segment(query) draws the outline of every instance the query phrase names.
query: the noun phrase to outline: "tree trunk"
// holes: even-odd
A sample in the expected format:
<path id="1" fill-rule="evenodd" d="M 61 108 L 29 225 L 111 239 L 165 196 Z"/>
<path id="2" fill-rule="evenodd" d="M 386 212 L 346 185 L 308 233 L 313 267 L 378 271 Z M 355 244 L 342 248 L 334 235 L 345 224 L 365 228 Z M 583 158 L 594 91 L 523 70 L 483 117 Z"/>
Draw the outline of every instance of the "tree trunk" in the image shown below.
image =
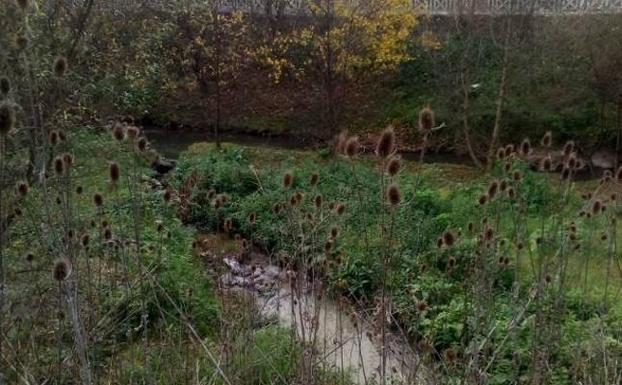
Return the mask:
<path id="1" fill-rule="evenodd" d="M 462 118 L 463 122 L 463 131 L 465 139 L 465 142 L 469 156 L 478 169 L 483 167 L 482 163 L 477 156 L 474 151 L 470 135 L 470 128 L 468 118 L 468 113 L 470 106 L 469 91 L 464 79 L 464 75 L 462 75 L 461 80 L 463 95 L 463 104 L 462 106 L 463 114 Z"/>
<path id="2" fill-rule="evenodd" d="M 622 93 L 619 98 L 617 109 L 617 127 L 616 150 L 616 160 L 615 158 L 616 172 L 620 165 L 620 152 L 622 144 Z"/>
<path id="3" fill-rule="evenodd" d="M 511 20 L 508 17 L 506 28 L 506 32 L 504 42 L 504 48 L 501 75 L 496 102 L 495 101 L 496 107 L 495 120 L 488 153 L 487 164 L 489 171 L 492 167 L 501 129 L 501 123 L 503 108 L 503 104 L 505 97 L 507 82 L 507 75 L 509 63 L 509 44 Z"/>

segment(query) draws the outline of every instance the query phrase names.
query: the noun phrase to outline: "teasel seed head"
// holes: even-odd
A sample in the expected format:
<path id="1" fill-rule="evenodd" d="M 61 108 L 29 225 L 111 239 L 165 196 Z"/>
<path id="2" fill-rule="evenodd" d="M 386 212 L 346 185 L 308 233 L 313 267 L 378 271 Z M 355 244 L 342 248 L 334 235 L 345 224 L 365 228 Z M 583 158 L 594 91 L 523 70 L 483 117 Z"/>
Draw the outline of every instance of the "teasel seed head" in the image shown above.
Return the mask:
<path id="1" fill-rule="evenodd" d="M 508 158 L 513 154 L 515 149 L 513 144 L 509 144 L 505 146 L 505 158 Z"/>
<path id="2" fill-rule="evenodd" d="M 321 208 L 322 204 L 322 196 L 323 195 L 319 194 L 314 197 L 314 203 L 316 208 L 319 209 Z"/>
<path id="3" fill-rule="evenodd" d="M 33 263 L 34 258 L 34 254 L 31 252 L 30 252 L 26 254 L 26 258 L 27 262 L 31 263 L 32 261 Z"/>
<path id="4" fill-rule="evenodd" d="M 117 123 L 118 124 L 115 124 L 112 130 L 113 137 L 118 141 L 123 141 L 125 138 L 125 132 L 124 128 L 121 124 Z"/>
<path id="5" fill-rule="evenodd" d="M 290 197 L 290 204 L 292 207 L 296 207 L 297 206 L 299 202 L 295 194 Z"/>
<path id="6" fill-rule="evenodd" d="M 474 231 L 474 227 L 475 227 L 473 222 L 469 222 L 467 226 L 468 232 L 472 233 Z"/>
<path id="7" fill-rule="evenodd" d="M 485 240 L 490 241 L 493 239 L 494 233 L 492 229 L 493 228 L 488 227 L 485 232 Z"/>
<path id="8" fill-rule="evenodd" d="M 156 220 L 155 224 L 156 230 L 159 234 L 160 233 L 164 230 L 164 226 L 162 221 L 160 220 Z"/>
<path id="9" fill-rule="evenodd" d="M 547 273 L 545 276 L 545 279 L 544 279 L 547 284 L 550 284 L 552 282 L 552 278 L 551 275 Z"/>
<path id="10" fill-rule="evenodd" d="M 100 207 L 103 206 L 103 197 L 100 193 L 96 193 L 93 197 L 93 202 L 96 207 Z"/>
<path id="11" fill-rule="evenodd" d="M 592 214 L 595 215 L 599 214 L 602 210 L 603 209 L 603 205 L 601 201 L 600 200 L 596 200 L 593 202 L 592 209 Z"/>
<path id="12" fill-rule="evenodd" d="M 20 217 L 21 217 L 23 213 L 22 214 L 22 209 L 19 207 L 15 207 L 14 212 L 15 216 Z"/>
<path id="13" fill-rule="evenodd" d="M 59 138 L 58 131 L 52 130 L 48 135 L 48 140 L 49 144 L 53 147 L 57 145 L 59 142 Z"/>
<path id="14" fill-rule="evenodd" d="M 289 173 L 285 173 L 283 177 L 283 187 L 287 189 L 288 188 L 290 188 L 293 182 L 293 178 L 292 174 L 288 172 Z"/>
<path id="15" fill-rule="evenodd" d="M 572 152 L 573 152 L 575 147 L 575 143 L 572 141 L 568 141 L 564 146 L 562 151 L 562 155 L 565 157 L 566 157 L 570 156 Z"/>
<path id="16" fill-rule="evenodd" d="M 134 126 L 128 126 L 126 130 L 126 134 L 129 140 L 134 141 L 138 138 L 139 132 L 139 131 L 138 127 Z"/>
<path id="17" fill-rule="evenodd" d="M 333 240 L 330 238 L 328 238 L 325 242 L 324 247 L 325 253 L 328 254 L 330 253 L 333 247 Z"/>
<path id="18" fill-rule="evenodd" d="M 548 172 L 551 171 L 552 165 L 552 160 L 550 156 L 551 155 L 548 155 L 542 159 L 540 163 L 540 171 L 544 172 Z"/>
<path id="19" fill-rule="evenodd" d="M 418 123 L 420 131 L 424 133 L 429 133 L 434 128 L 435 124 L 435 115 L 432 109 L 428 107 L 424 107 L 419 114 L 419 119 Z"/>
<path id="20" fill-rule="evenodd" d="M 119 165 L 115 162 L 111 162 L 109 166 L 109 177 L 112 184 L 116 184 L 118 181 L 120 177 L 120 172 Z"/>
<path id="21" fill-rule="evenodd" d="M 337 226 L 333 226 L 332 228 L 331 226 L 330 234 L 333 239 L 337 238 L 337 237 L 339 234 L 339 228 Z"/>
<path id="22" fill-rule="evenodd" d="M 345 155 L 350 158 L 354 158 L 355 157 L 359 154 L 360 150 L 360 146 L 359 141 L 357 136 L 356 136 L 349 138 L 345 144 Z"/>
<path id="23" fill-rule="evenodd" d="M 315 172 L 310 176 L 310 185 L 314 187 L 315 186 L 318 184 L 319 180 L 319 173 Z"/>
<path id="24" fill-rule="evenodd" d="M 552 133 L 551 131 L 547 131 L 544 135 L 541 140 L 541 145 L 544 147 L 550 147 L 552 144 Z"/>
<path id="25" fill-rule="evenodd" d="M 3 97 L 7 97 L 10 92 L 11 88 L 11 84 L 8 78 L 3 76 L 4 77 L 0 77 L 0 96 Z"/>
<path id="26" fill-rule="evenodd" d="M 142 152 L 146 151 L 149 145 L 149 144 L 148 140 L 144 137 L 141 137 L 136 143 L 136 148 L 141 152 Z"/>
<path id="27" fill-rule="evenodd" d="M 68 153 L 64 153 L 62 156 L 63 162 L 66 170 L 68 170 L 73 166 L 74 160 L 73 155 L 72 155 Z"/>
<path id="28" fill-rule="evenodd" d="M 335 206 L 335 212 L 340 216 L 344 214 L 346 209 L 345 204 L 341 203 L 337 203 Z"/>
<path id="29" fill-rule="evenodd" d="M 164 191 L 163 195 L 163 199 L 165 202 L 169 202 L 172 198 L 172 190 L 169 188 L 168 188 Z"/>
<path id="30" fill-rule="evenodd" d="M 443 239 L 442 237 L 438 237 L 436 243 L 437 248 L 442 248 L 444 243 L 443 244 Z"/>
<path id="31" fill-rule="evenodd" d="M 512 163 L 511 161 L 507 161 L 506 163 L 505 161 L 504 168 L 505 172 L 508 173 L 511 171 L 512 167 Z"/>
<path id="32" fill-rule="evenodd" d="M 448 259 L 448 268 L 453 269 L 455 267 L 456 263 L 456 258 L 452 256 Z"/>
<path id="33" fill-rule="evenodd" d="M 499 182 L 499 191 L 504 192 L 506 191 L 509 186 L 509 182 L 505 179 L 504 179 Z"/>
<path id="34" fill-rule="evenodd" d="M 421 313 L 425 312 L 426 311 L 428 306 L 426 302 L 427 301 L 421 300 L 416 302 L 416 307 L 418 312 Z"/>
<path id="35" fill-rule="evenodd" d="M 111 240 L 112 238 L 112 230 L 108 227 L 107 226 L 104 230 L 103 234 L 103 238 L 107 241 Z"/>
<path id="36" fill-rule="evenodd" d="M 479 197 L 478 201 L 479 205 L 485 205 L 489 200 L 489 198 L 487 194 L 483 194 Z"/>
<path id="37" fill-rule="evenodd" d="M 20 50 L 23 50 L 27 48 L 29 44 L 30 41 L 28 37 L 24 35 L 21 35 L 17 37 L 16 42 Z"/>
<path id="38" fill-rule="evenodd" d="M 89 234 L 83 234 L 81 237 L 81 243 L 83 247 L 87 247 L 88 246 L 90 241 L 90 237 Z"/>
<path id="39" fill-rule="evenodd" d="M 56 174 L 59 175 L 59 176 L 64 174 L 65 170 L 65 165 L 62 157 L 59 156 L 54 159 L 54 169 Z"/>
<path id="40" fill-rule="evenodd" d="M 520 147 L 521 155 L 526 156 L 530 155 L 531 153 L 531 144 L 529 139 L 527 138 L 525 138 L 521 143 Z"/>
<path id="41" fill-rule="evenodd" d="M 444 246 L 451 247 L 455 244 L 456 238 L 456 237 L 453 232 L 449 231 L 445 231 L 442 236 Z"/>
<path id="42" fill-rule="evenodd" d="M 77 186 L 76 189 L 76 191 L 75 191 L 77 195 L 82 195 L 83 193 L 83 187 L 81 186 Z"/>
<path id="43" fill-rule="evenodd" d="M 17 188 L 18 194 L 22 197 L 28 196 L 27 195 L 29 190 L 29 186 L 27 182 L 26 181 L 22 181 L 17 184 Z"/>
<path id="44" fill-rule="evenodd" d="M 493 180 L 489 186 L 487 194 L 491 201 L 495 197 L 499 188 L 499 183 L 497 180 Z"/>
<path id="45" fill-rule="evenodd" d="M 55 60 L 53 68 L 54 72 L 54 73 L 56 77 L 61 78 L 65 76 L 68 69 L 68 63 L 66 58 L 64 57 L 59 57 Z"/>
<path id="46" fill-rule="evenodd" d="M 418 347 L 421 352 L 426 353 L 431 351 L 433 347 L 432 348 L 432 344 L 428 341 L 429 340 L 423 339 L 418 342 Z"/>
<path id="47" fill-rule="evenodd" d="M 501 161 L 505 160 L 505 148 L 503 147 L 499 147 L 496 154 L 497 159 Z"/>
<path id="48" fill-rule="evenodd" d="M 391 184 L 393 185 L 390 185 L 387 191 L 387 197 L 390 204 L 394 207 L 398 205 L 400 203 L 401 199 L 401 194 L 399 189 L 396 184 Z"/>
<path id="49" fill-rule="evenodd" d="M 273 206 L 273 213 L 276 215 L 280 214 L 282 210 L 282 205 L 279 203 L 275 203 Z"/>
<path id="50" fill-rule="evenodd" d="M 443 355 L 446 361 L 451 364 L 455 363 L 457 359 L 457 355 L 456 354 L 452 348 L 447 348 L 443 353 Z"/>
<path id="51" fill-rule="evenodd" d="M 251 212 L 249 215 L 248 220 L 250 225 L 253 226 L 256 224 L 256 214 L 255 212 Z"/>
<path id="52" fill-rule="evenodd" d="M 16 118 L 15 117 L 15 112 L 14 107 L 10 104 L 6 102 L 2 102 L 0 105 L 0 136 L 4 136 L 10 132 L 14 127 Z"/>
<path id="53" fill-rule="evenodd" d="M 69 276 L 71 274 L 72 266 L 69 260 L 65 258 L 59 258 L 54 262 L 53 271 L 52 271 L 54 279 L 59 282 L 65 281 Z"/>
<path id="54" fill-rule="evenodd" d="M 383 158 L 387 158 L 395 152 L 395 133 L 393 127 L 390 126 L 384 130 L 382 134 L 377 143 L 376 152 L 376 156 Z"/>
<path id="55" fill-rule="evenodd" d="M 388 163 L 387 168 L 387 172 L 391 177 L 396 176 L 399 172 L 401 168 L 401 160 L 399 156 L 393 156 Z"/>
<path id="56" fill-rule="evenodd" d="M 518 170 L 515 170 L 513 173 L 513 180 L 519 182 L 517 181 L 521 181 L 523 176 L 522 172 Z"/>

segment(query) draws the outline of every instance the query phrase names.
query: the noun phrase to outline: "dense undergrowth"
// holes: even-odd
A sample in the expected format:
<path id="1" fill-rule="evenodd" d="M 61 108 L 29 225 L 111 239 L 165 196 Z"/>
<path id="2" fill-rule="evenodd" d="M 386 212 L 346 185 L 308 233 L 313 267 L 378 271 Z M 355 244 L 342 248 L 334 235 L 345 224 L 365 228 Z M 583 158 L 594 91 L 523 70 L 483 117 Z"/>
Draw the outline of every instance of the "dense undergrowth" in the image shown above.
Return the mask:
<path id="1" fill-rule="evenodd" d="M 383 289 L 389 293 L 391 327 L 404 329 L 428 366 L 437 368 L 436 380 L 446 384 L 463 378 L 495 384 L 518 383 L 535 380 L 566 385 L 578 380 L 609 383 L 620 374 L 617 368 L 621 355 L 622 309 L 619 304 L 621 271 L 615 247 L 621 238 L 614 225 L 618 214 L 616 199 L 609 191 L 616 191 L 619 181 L 607 176 L 589 197 L 579 197 L 587 186 L 559 179 L 559 175 L 530 171 L 517 155 L 499 162 L 490 176 L 465 181 L 442 178 L 442 166 L 419 167 L 407 164 L 398 175 L 381 177 L 382 162 L 369 158 L 353 159 L 303 152 L 273 150 L 268 153 L 227 144 L 221 150 L 210 145 L 196 144 L 182 158 L 175 176 L 178 186 L 191 175 L 198 181 L 188 206 L 188 220 L 210 231 L 222 231 L 225 222 L 229 233 L 238 233 L 266 249 L 284 264 L 324 275 L 334 296 L 346 296 L 361 309 L 378 307 L 378 297 Z M 400 202 L 397 209 L 387 208 L 383 194 L 388 183 L 399 186 Z M 607 211 L 592 212 L 594 205 L 607 205 Z M 291 183 L 283 187 L 284 175 L 291 175 Z M 391 258 L 382 258 L 388 246 Z M 215 204 L 223 193 L 228 199 Z M 334 213 L 341 207 L 346 209 L 342 215 Z"/>

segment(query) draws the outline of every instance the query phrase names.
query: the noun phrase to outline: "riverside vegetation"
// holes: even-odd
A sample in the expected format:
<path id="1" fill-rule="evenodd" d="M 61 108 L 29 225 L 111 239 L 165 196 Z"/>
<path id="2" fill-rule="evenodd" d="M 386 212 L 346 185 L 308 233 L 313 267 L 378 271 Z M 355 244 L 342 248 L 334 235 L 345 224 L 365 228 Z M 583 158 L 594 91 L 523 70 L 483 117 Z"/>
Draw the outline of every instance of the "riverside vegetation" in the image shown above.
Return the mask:
<path id="1" fill-rule="evenodd" d="M 599 180 L 578 182 L 575 176 L 586 167 L 575 142 L 557 139 L 553 132 L 495 149 L 485 171 L 461 165 L 424 164 L 428 144 L 445 132 L 429 106 L 409 112 L 422 147 L 418 161 L 405 161 L 399 154 L 401 143 L 394 127 L 381 128 L 371 149 L 362 145 L 357 136 L 342 132 L 328 149 L 315 151 L 265 150 L 224 143 L 197 143 L 183 153 L 171 174 L 157 175 L 149 166 L 160 158 L 144 130 L 131 123 L 99 120 L 105 110 L 89 97 L 72 91 L 95 71 L 79 59 L 93 1 L 73 15 L 71 8 L 45 8 L 37 1 L 19 0 L 0 11 L 3 29 L 0 83 L 0 384 L 349 384 L 618 384 L 622 382 L 622 267 L 618 245 L 622 168 L 606 172 Z M 235 289 L 221 279 L 235 266 L 262 260 L 279 267 L 276 291 L 282 290 L 292 314 L 288 325 L 263 312 L 261 294 L 252 288 Z M 388 70 L 403 62 L 407 36 L 416 19 L 383 12 L 356 19 L 359 38 L 387 22 L 395 26 L 366 48 L 380 46 Z M 347 352 L 346 347 L 361 347 L 363 338 L 377 350 L 377 362 L 360 377 L 343 365 L 346 355 L 363 358 L 363 351 Z M 208 13 L 191 17 L 224 27 L 236 42 L 247 20 L 240 14 L 225 16 Z M 209 40 L 193 39 L 194 60 L 213 60 Z M 337 308 L 334 340 L 322 335 L 328 306 Z M 311 44 L 311 26 L 300 35 L 307 48 L 330 46 L 327 35 Z M 331 110 L 326 114 L 328 131 L 334 131 L 345 116 Z M 212 84 L 233 84 L 199 71 L 210 94 Z M 342 74 L 342 85 L 351 84 L 359 68 L 355 65 Z M 179 14 L 190 35 L 197 28 L 209 34 Z M 534 171 L 531 166 L 534 152 L 544 154 Z M 46 27 L 56 32 L 50 41 L 44 40 Z M 218 63 L 216 68 L 241 69 L 230 63 Z M 343 88 L 323 83 L 328 94 Z M 360 340 L 356 345 L 342 339 L 344 334 Z M 252 287 L 257 265 L 249 266 Z"/>

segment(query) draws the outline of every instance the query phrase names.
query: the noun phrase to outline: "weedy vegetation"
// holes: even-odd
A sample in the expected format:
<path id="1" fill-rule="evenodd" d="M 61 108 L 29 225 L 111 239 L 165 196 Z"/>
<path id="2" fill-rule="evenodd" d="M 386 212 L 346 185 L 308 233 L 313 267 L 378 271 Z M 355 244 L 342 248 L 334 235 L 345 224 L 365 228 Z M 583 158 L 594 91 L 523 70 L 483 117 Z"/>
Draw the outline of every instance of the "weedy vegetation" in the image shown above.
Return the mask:
<path id="1" fill-rule="evenodd" d="M 485 39 L 480 49 L 494 53 L 486 69 L 500 79 L 497 90 L 473 110 L 477 89 L 467 90 L 466 79 L 484 70 L 471 68 L 472 40 L 459 42 L 452 32 L 441 47 L 432 32 L 418 30 L 421 17 L 402 0 L 375 0 L 356 8 L 329 1 L 308 2 L 303 15 L 291 16 L 285 1 L 267 2 L 264 15 L 222 10 L 214 3 L 192 6 L 174 4 L 140 17 L 140 37 L 131 30 L 130 16 L 111 14 L 101 2 L 90 0 L 71 5 L 54 1 L 17 0 L 0 10 L 0 261 L 0 384 L 221 384 L 225 385 L 312 384 L 622 384 L 622 264 L 618 221 L 622 212 L 622 170 L 617 161 L 597 179 L 584 179 L 592 164 L 579 144 L 595 143 L 576 128 L 536 131 L 544 136 L 516 140 L 517 132 L 502 132 L 507 93 L 516 92 L 513 52 L 528 39 L 507 21 L 502 48 Z M 191 121 L 206 121 L 213 143 L 193 143 L 174 163 L 162 158 L 143 123 L 164 118 L 180 99 L 189 100 Z M 439 92 L 424 102 L 400 91 L 409 84 L 431 84 L 410 72 L 431 65 L 412 54 L 444 49 L 451 60 L 463 47 L 461 110 L 451 111 L 457 95 Z M 295 123 L 309 128 L 307 138 L 322 139 L 323 149 L 290 150 L 226 143 L 221 135 L 244 126 L 275 131 Z M 450 135 L 463 139 L 475 167 L 429 162 Z M 598 75 L 603 121 L 610 122 L 614 80 Z M 377 85 L 378 97 L 393 89 L 395 104 L 383 111 L 369 94 Z M 597 74 L 616 63 L 616 48 L 610 48 Z M 492 119 L 491 131 L 473 133 L 472 125 Z M 473 23 L 474 19 L 455 20 L 459 32 Z M 363 113 L 367 108 L 387 114 L 382 119 Z M 483 39 L 478 29 L 464 39 Z M 442 123 L 430 100 L 441 106 Z"/>

